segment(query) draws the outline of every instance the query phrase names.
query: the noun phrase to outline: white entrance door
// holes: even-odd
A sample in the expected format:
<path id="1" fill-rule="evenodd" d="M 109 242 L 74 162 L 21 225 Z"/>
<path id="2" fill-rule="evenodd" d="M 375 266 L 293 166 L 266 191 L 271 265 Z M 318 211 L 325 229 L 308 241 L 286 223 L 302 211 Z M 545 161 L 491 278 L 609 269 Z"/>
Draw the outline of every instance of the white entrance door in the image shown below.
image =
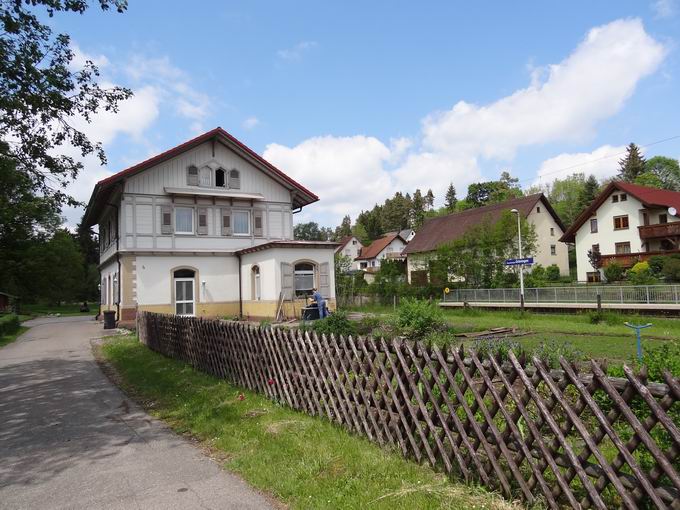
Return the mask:
<path id="1" fill-rule="evenodd" d="M 184 315 L 193 316 L 195 313 L 195 298 L 194 296 L 195 282 L 194 278 L 175 278 L 175 313 L 178 315 Z"/>

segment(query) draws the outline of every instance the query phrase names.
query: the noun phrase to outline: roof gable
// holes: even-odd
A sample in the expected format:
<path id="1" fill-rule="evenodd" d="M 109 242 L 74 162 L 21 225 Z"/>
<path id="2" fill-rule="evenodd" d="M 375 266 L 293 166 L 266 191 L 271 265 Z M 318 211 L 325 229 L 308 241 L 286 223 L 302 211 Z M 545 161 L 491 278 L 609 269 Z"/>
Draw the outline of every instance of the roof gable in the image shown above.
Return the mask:
<path id="1" fill-rule="evenodd" d="M 126 179 L 180 155 L 207 142 L 220 143 L 291 191 L 292 197 L 292 205 L 297 208 L 303 207 L 319 200 L 318 196 L 313 193 L 267 161 L 251 149 L 220 127 L 216 128 L 117 173 L 98 182 L 95 186 L 85 213 L 84 222 L 89 227 L 97 221 L 97 215 L 115 190 L 117 185 Z"/>
<path id="2" fill-rule="evenodd" d="M 576 219 L 560 239 L 560 241 L 567 242 L 575 242 L 575 236 L 577 232 L 608 198 L 615 190 L 623 191 L 641 202 L 644 206 L 649 208 L 658 207 L 668 208 L 673 207 L 680 211 L 680 192 L 678 192 L 643 186 L 621 181 L 612 181 Z"/>
<path id="3" fill-rule="evenodd" d="M 362 250 L 360 256 L 355 259 L 358 260 L 365 260 L 374 258 L 378 256 L 390 243 L 396 239 L 400 239 L 403 243 L 407 242 L 397 233 L 390 233 L 372 242 L 369 246 Z"/>
<path id="4" fill-rule="evenodd" d="M 422 227 L 417 231 L 415 236 L 406 247 L 403 253 L 408 254 L 435 251 L 439 246 L 460 238 L 469 230 L 487 221 L 493 223 L 499 221 L 503 213 L 512 209 L 517 209 L 526 218 L 533 210 L 537 203 L 542 203 L 563 231 L 564 226 L 559 217 L 542 193 L 538 193 L 524 197 L 516 198 L 499 203 L 434 218 L 426 220 Z"/>

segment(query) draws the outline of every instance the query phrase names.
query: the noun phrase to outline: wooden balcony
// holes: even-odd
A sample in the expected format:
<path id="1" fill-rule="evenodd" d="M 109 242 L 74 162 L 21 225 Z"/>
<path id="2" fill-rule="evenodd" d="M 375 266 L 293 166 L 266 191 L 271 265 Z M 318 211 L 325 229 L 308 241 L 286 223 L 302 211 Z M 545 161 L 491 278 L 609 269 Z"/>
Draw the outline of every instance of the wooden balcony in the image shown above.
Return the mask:
<path id="1" fill-rule="evenodd" d="M 642 252 L 622 254 L 601 254 L 601 267 L 607 267 L 610 263 L 615 263 L 625 268 L 629 268 L 636 264 L 637 262 L 646 261 L 653 256 L 658 255 L 668 255 L 680 253 L 680 250 L 669 250 L 665 251 L 658 251 Z"/>
<path id="2" fill-rule="evenodd" d="M 638 226 L 639 235 L 642 240 L 675 237 L 680 236 L 680 222 L 673 222 L 671 223 L 659 224 L 643 226 Z"/>

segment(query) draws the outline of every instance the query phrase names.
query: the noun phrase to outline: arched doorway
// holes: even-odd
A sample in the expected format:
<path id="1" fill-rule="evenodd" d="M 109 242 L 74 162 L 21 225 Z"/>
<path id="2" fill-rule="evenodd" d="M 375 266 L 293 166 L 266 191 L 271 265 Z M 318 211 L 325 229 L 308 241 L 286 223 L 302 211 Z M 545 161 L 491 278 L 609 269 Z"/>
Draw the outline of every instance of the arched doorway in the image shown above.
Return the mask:
<path id="1" fill-rule="evenodd" d="M 191 316 L 195 315 L 195 271 L 190 269 L 178 269 L 173 272 L 173 276 L 175 311 L 176 315 L 184 315 Z"/>

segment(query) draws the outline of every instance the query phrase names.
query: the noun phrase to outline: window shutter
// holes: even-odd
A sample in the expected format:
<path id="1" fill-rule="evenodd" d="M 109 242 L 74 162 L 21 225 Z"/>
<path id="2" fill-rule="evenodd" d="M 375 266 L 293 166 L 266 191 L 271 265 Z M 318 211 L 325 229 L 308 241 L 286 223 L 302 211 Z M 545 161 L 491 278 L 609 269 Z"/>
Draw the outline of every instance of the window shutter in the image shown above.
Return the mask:
<path id="1" fill-rule="evenodd" d="M 166 205 L 161 207 L 161 234 L 172 234 L 173 230 L 172 223 L 172 206 Z"/>
<path id="2" fill-rule="evenodd" d="M 294 274 L 293 265 L 288 263 L 283 262 L 281 263 L 282 285 L 281 290 L 283 294 L 284 299 L 292 299 L 294 292 Z"/>
<path id="3" fill-rule="evenodd" d="M 227 236 L 232 235 L 231 214 L 231 209 L 221 209 L 221 215 L 222 235 Z"/>
<path id="4" fill-rule="evenodd" d="M 208 234 L 208 229 L 207 208 L 198 208 L 197 213 L 197 234 L 206 235 Z"/>
<path id="5" fill-rule="evenodd" d="M 253 210 L 254 236 L 256 237 L 263 237 L 263 211 L 259 210 Z"/>
<path id="6" fill-rule="evenodd" d="M 237 169 L 232 169 L 229 173 L 229 188 L 238 189 L 240 189 L 240 173 Z"/>
<path id="7" fill-rule="evenodd" d="M 329 263 L 326 262 L 319 265 L 319 291 L 324 298 L 331 298 L 330 287 L 330 280 Z"/>
<path id="8" fill-rule="evenodd" d="M 194 186 L 198 186 L 199 182 L 199 172 L 197 167 L 195 166 L 189 166 L 187 169 L 187 185 Z"/>

